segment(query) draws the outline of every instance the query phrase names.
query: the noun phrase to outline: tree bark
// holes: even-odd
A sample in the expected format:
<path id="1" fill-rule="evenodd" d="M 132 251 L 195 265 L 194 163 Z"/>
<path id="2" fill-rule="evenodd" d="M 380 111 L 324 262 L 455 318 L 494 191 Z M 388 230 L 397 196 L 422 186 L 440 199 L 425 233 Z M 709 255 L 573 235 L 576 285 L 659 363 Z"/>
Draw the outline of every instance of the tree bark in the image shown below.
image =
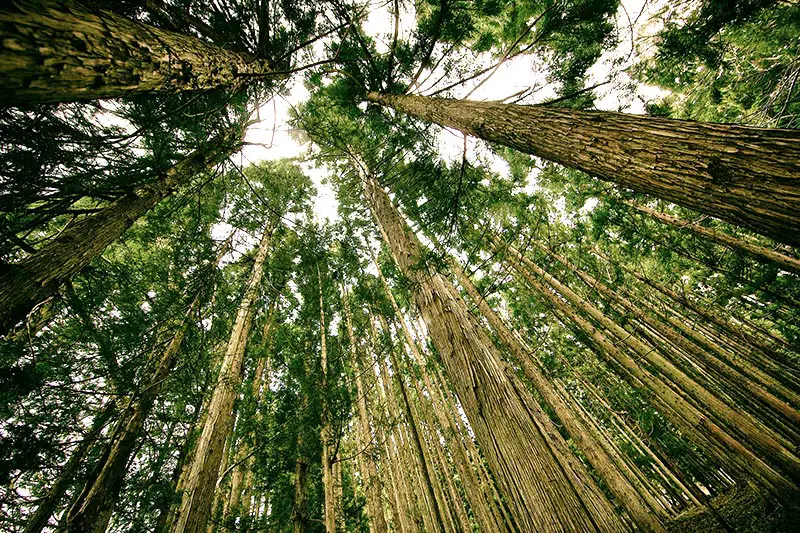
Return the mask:
<path id="1" fill-rule="evenodd" d="M 572 485 L 571 476 L 550 447 L 531 416 L 529 408 L 533 400 L 505 365 L 483 329 L 470 313 L 453 286 L 436 273 L 417 268 L 422 250 L 418 240 L 409 230 L 383 190 L 359 160 L 354 160 L 354 165 L 360 172 L 367 199 L 384 240 L 389 247 L 401 271 L 417 284 L 414 299 L 440 353 L 449 378 L 455 387 L 468 418 L 509 503 L 515 520 L 525 531 L 623 531 L 628 529 L 605 500 L 582 500 Z"/>
<path id="2" fill-rule="evenodd" d="M 109 419 L 114 413 L 116 409 L 116 402 L 109 402 L 95 419 L 90 430 L 82 439 L 80 443 L 76 446 L 53 484 L 41 501 L 36 509 L 27 522 L 23 533 L 41 533 L 48 524 L 49 520 L 58 506 L 67 490 L 73 482 L 76 474 L 91 447 L 96 441 Z"/>
<path id="3" fill-rule="evenodd" d="M 132 224 L 166 197 L 201 172 L 226 158 L 239 143 L 233 139 L 234 130 L 230 130 L 226 139 L 211 141 L 166 171 L 163 177 L 151 185 L 144 187 L 117 200 L 101 211 L 78 221 L 37 252 L 18 263 L 9 265 L 0 277 L 0 332 L 6 332 L 19 322 L 40 302 L 52 295 L 60 285 L 82 270 L 109 245 L 123 235 Z"/>
<path id="4" fill-rule="evenodd" d="M 14 0 L 0 10 L 0 99 L 2 105 L 25 106 L 37 104 L 126 97 L 142 93 L 205 90 L 224 87 L 234 90 L 250 79 L 275 77 L 268 62 L 217 47 L 195 38 L 133 21 L 102 9 L 89 10 L 63 0 Z"/>
<path id="5" fill-rule="evenodd" d="M 367 95 L 368 100 L 392 107 L 399 111 L 540 157 L 637 191 L 655 196 L 749 229 L 755 232 L 794 246 L 800 245 L 800 131 L 715 124 L 606 112 L 410 96 L 389 95 L 372 92 Z"/>
<path id="6" fill-rule="evenodd" d="M 122 488 L 127 466 L 141 436 L 142 430 L 163 385 L 174 365 L 192 318 L 200 307 L 202 291 L 196 294 L 179 324 L 170 342 L 160 355 L 152 360 L 153 371 L 138 397 L 132 398 L 122 415 L 110 442 L 104 464 L 96 477 L 88 482 L 90 487 L 77 508 L 70 510 L 67 519 L 66 530 L 71 533 L 104 533 Z M 227 253 L 229 240 L 220 249 L 213 265 L 216 270 L 223 256 Z"/>
<path id="7" fill-rule="evenodd" d="M 185 486 L 181 505 L 172 528 L 172 533 L 203 533 L 210 516 L 225 441 L 232 429 L 231 419 L 235 400 L 241 384 L 245 350 L 254 315 L 253 304 L 257 297 L 274 227 L 272 222 L 265 230 L 260 242 L 243 296 L 239 304 L 235 321 L 228 343 L 215 388 L 210 401 L 204 427 L 197 444 Z"/>
<path id="8" fill-rule="evenodd" d="M 625 203 L 638 211 L 654 218 L 664 224 L 682 230 L 686 230 L 699 236 L 713 241 L 723 246 L 752 256 L 764 262 L 776 264 L 783 269 L 800 275 L 800 259 L 795 258 L 765 247 L 748 242 L 723 232 L 701 226 L 655 210 L 649 207 L 626 201 Z"/>

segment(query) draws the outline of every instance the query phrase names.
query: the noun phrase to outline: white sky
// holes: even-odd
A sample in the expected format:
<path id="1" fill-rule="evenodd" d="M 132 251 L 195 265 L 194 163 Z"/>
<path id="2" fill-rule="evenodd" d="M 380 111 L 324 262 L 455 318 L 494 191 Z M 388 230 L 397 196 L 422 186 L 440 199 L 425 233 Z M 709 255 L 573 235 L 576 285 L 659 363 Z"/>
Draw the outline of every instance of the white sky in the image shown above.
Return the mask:
<path id="1" fill-rule="evenodd" d="M 658 88 L 637 84 L 635 93 L 630 94 L 620 89 L 631 80 L 624 71 L 640 54 L 631 53 L 631 36 L 629 20 L 635 23 L 633 27 L 633 42 L 646 35 L 651 35 L 658 29 L 649 19 L 667 0 L 623 0 L 617 15 L 617 25 L 619 29 L 619 45 L 603 55 L 590 70 L 586 86 L 607 80 L 612 71 L 618 73 L 612 83 L 598 90 L 596 104 L 599 109 L 641 114 L 644 110 L 644 102 L 665 94 Z M 261 121 L 247 130 L 246 141 L 270 146 L 246 146 L 236 158 L 244 165 L 261 161 L 291 157 L 306 158 L 310 146 L 308 142 L 298 142 L 291 134 L 287 122 L 289 110 L 307 99 L 308 95 L 301 76 L 296 76 L 287 97 L 279 96 L 261 106 L 259 113 Z M 533 102 L 541 102 L 555 95 L 555 87 L 545 84 L 545 73 L 535 65 L 533 57 L 524 55 L 504 63 L 496 73 L 469 97 L 475 100 L 499 100 L 539 83 L 543 88 L 536 92 Z M 314 212 L 318 221 L 336 221 L 338 202 L 330 185 L 323 183 L 328 174 L 327 168 L 315 168 L 311 162 L 301 164 L 319 191 L 314 201 Z M 388 8 L 374 7 L 367 18 L 365 25 L 366 32 L 375 38 L 378 51 L 384 53 L 388 52 L 392 37 L 394 20 Z M 438 139 L 439 154 L 446 160 L 457 160 L 461 158 L 464 139 L 460 132 L 445 129 Z M 503 160 L 492 155 L 481 141 L 470 137 L 467 142 L 469 159 L 483 158 L 495 172 L 508 176 L 508 166 Z M 401 14 L 400 39 L 408 38 L 416 25 L 414 14 L 406 10 Z M 478 82 L 478 78 L 453 91 L 455 97 L 464 97 Z M 487 53 L 477 57 L 482 64 L 489 65 L 495 60 Z M 373 2 L 374 6 L 385 6 L 385 1 Z M 526 189 L 534 190 L 535 180 Z M 445 82 L 440 82 L 437 87 L 445 86 Z M 435 72 L 431 79 L 435 80 L 438 76 Z"/>

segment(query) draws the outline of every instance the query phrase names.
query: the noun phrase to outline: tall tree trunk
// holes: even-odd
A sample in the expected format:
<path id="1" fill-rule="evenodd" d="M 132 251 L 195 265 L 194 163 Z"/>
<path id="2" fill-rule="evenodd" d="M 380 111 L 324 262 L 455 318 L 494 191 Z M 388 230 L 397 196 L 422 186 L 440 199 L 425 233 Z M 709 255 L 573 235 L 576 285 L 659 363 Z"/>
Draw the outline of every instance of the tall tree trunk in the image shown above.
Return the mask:
<path id="1" fill-rule="evenodd" d="M 664 224 L 680 230 L 686 230 L 694 234 L 729 248 L 752 256 L 762 261 L 775 264 L 788 271 L 800 274 L 800 259 L 795 258 L 766 247 L 748 242 L 723 232 L 701 226 L 697 224 L 658 211 L 652 208 L 629 201 L 625 201 L 625 204 L 640 212 L 650 216 Z"/>
<path id="2" fill-rule="evenodd" d="M 640 350 L 635 350 L 636 358 L 631 357 L 615 345 L 624 342 L 631 335 L 621 332 L 616 342 L 609 338 L 580 315 L 577 310 L 584 310 L 601 321 L 601 312 L 549 275 L 543 279 L 568 300 L 564 301 L 538 281 L 526 267 L 536 267 L 517 251 L 509 247 L 512 252 L 505 256 L 511 266 L 524 278 L 526 282 L 564 314 L 574 326 L 587 335 L 598 347 L 597 353 L 613 363 L 626 377 L 631 378 L 633 387 L 644 386 L 652 392 L 665 417 L 682 430 L 697 444 L 719 458 L 723 464 L 730 462 L 737 467 L 740 473 L 750 473 L 777 496 L 785 496 L 794 492 L 794 485 L 707 416 L 694 404 L 676 390 L 675 385 L 662 377 L 660 373 L 652 374 L 641 367 L 638 362 Z M 607 325 L 613 329 L 617 327 L 606 322 L 603 327 Z M 494 246 L 507 246 L 498 244 Z"/>
<path id="3" fill-rule="evenodd" d="M 521 366 L 525 374 L 563 424 L 574 441 L 603 479 L 621 506 L 626 509 L 636 524 L 643 530 L 655 532 L 666 532 L 658 517 L 663 508 L 655 502 L 645 498 L 646 491 L 633 485 L 637 483 L 635 474 L 614 461 L 613 456 L 604 439 L 591 431 L 591 427 L 581 419 L 555 387 L 544 375 L 538 366 L 529 355 L 531 351 L 503 322 L 480 293 L 458 263 L 450 256 L 449 264 L 458 281 L 477 305 L 480 311 Z"/>
<path id="4" fill-rule="evenodd" d="M 723 124 L 715 124 L 606 112 L 410 96 L 388 95 L 370 92 L 367 99 L 419 118 L 457 129 L 465 133 L 565 165 L 645 194 L 649 194 L 727 221 L 788 244 L 800 246 L 800 132 L 796 130 L 767 129 Z"/>
<path id="5" fill-rule="evenodd" d="M 327 399 L 329 393 L 328 388 L 328 369 L 325 315 L 321 271 L 317 265 L 320 314 L 320 345 L 322 380 L 322 414 L 322 424 L 320 434 L 322 449 L 322 455 L 321 459 L 323 474 L 324 498 L 324 521 L 326 533 L 336 533 L 336 504 L 333 469 L 332 445 L 334 437 L 332 429 L 331 416 Z"/>
<path id="6" fill-rule="evenodd" d="M 192 318 L 199 309 L 203 290 L 201 289 L 193 299 L 177 327 L 171 340 L 159 357 L 153 357 L 150 363 L 154 369 L 137 397 L 132 398 L 122 415 L 110 442 L 104 464 L 96 477 L 89 480 L 89 489 L 85 493 L 77 508 L 71 509 L 67 517 L 66 531 L 73 533 L 101 533 L 105 532 L 122 488 L 127 466 L 141 436 L 144 425 L 160 392 L 163 385 L 174 365 Z M 229 249 L 230 238 L 221 248 L 213 265 L 214 270 Z"/>
<path id="7" fill-rule="evenodd" d="M 216 386 L 209 403 L 208 414 L 192 460 L 180 508 L 172 529 L 173 533 L 201 533 L 205 531 L 210 514 L 225 441 L 232 428 L 233 405 L 241 384 L 245 350 L 251 328 L 254 312 L 252 306 L 257 297 L 275 223 L 271 223 L 265 230 L 255 255 L 252 269 L 240 303 L 219 373 Z"/>
<path id="8" fill-rule="evenodd" d="M 361 376 L 364 371 L 364 367 L 355 341 L 349 297 L 346 287 L 342 285 L 342 304 L 344 311 L 346 329 L 348 337 L 350 355 L 355 371 L 355 378 L 357 393 L 357 403 L 359 422 L 359 428 L 357 441 L 362 449 L 364 470 L 363 475 L 367 502 L 367 513 L 371 533 L 386 533 L 388 529 L 384 515 L 380 481 L 372 452 L 373 444 L 372 432 L 367 407 L 366 393 Z"/>
<path id="9" fill-rule="evenodd" d="M 225 139 L 209 142 L 166 171 L 164 176 L 151 185 L 144 187 L 117 200 L 101 211 L 76 222 L 40 250 L 18 263 L 7 266 L 0 278 L 0 332 L 6 332 L 22 319 L 40 302 L 52 295 L 60 285 L 82 270 L 110 244 L 119 238 L 132 224 L 166 197 L 198 174 L 227 157 L 239 143 L 235 139 L 235 131 L 230 129 Z"/>
<path id="10" fill-rule="evenodd" d="M 421 434 L 419 422 L 413 411 L 404 380 L 402 376 L 403 372 L 400 367 L 395 352 L 395 347 L 391 339 L 391 333 L 383 316 L 379 316 L 383 330 L 390 341 L 388 352 L 393 371 L 392 375 L 399 395 L 398 402 L 407 421 L 409 430 L 420 465 L 423 482 L 423 488 L 428 499 L 431 503 L 434 526 L 437 531 L 445 531 L 444 514 L 446 510 L 437 494 L 437 488 L 434 484 L 437 480 L 432 461 L 426 448 Z"/>
<path id="11" fill-rule="evenodd" d="M 294 498 L 292 515 L 293 527 L 294 533 L 305 533 L 308 528 L 308 523 L 307 498 L 306 491 L 307 483 L 308 463 L 304 457 L 300 456 L 296 459 L 294 486 Z M 301 442 L 298 438 L 298 449 L 300 449 Z"/>
<path id="12" fill-rule="evenodd" d="M 116 410 L 116 403 L 111 400 L 95 418 L 90 430 L 73 450 L 53 484 L 41 501 L 35 511 L 31 516 L 25 526 L 23 533 L 41 533 L 48 524 L 49 520 L 58 506 L 67 490 L 74 481 L 75 476 L 90 449 L 95 443 L 106 424 Z"/>
<path id="13" fill-rule="evenodd" d="M 88 10 L 63 0 L 13 0 L 0 10 L 0 99 L 3 105 L 25 106 L 36 104 L 125 97 L 148 92 L 174 92 L 220 88 L 238 89 L 247 79 L 274 77 L 268 62 L 225 50 L 189 36 L 168 31 L 130 20 L 103 9 Z"/>
<path id="14" fill-rule="evenodd" d="M 551 448 L 529 410 L 535 401 L 513 375 L 513 371 L 505 366 L 487 334 L 471 314 L 453 286 L 436 273 L 418 269 L 418 262 L 422 256 L 421 244 L 410 231 L 377 181 L 369 175 L 360 161 L 354 160 L 355 167 L 360 170 L 366 196 L 377 224 L 401 271 L 416 283 L 415 302 L 439 351 L 449 378 L 456 390 L 472 427 L 509 502 L 516 522 L 526 531 L 623 531 L 628 528 L 616 515 L 609 502 L 602 498 L 582 499 L 573 484 L 577 475 L 585 482 L 592 483 L 587 474 L 572 472 L 566 458 L 556 456 L 561 452 Z"/>

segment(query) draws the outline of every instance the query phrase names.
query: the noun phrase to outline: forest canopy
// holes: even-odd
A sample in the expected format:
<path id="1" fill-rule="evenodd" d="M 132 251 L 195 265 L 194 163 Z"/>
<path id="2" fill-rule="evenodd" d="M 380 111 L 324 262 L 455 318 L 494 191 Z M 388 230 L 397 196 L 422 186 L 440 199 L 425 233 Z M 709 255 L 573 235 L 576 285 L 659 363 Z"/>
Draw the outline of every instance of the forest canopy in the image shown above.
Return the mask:
<path id="1" fill-rule="evenodd" d="M 0 530 L 21 533 L 413 532 L 790 532 L 800 516 L 800 3 L 780 0 L 245 0 L 11 0 L 0 6 Z"/>

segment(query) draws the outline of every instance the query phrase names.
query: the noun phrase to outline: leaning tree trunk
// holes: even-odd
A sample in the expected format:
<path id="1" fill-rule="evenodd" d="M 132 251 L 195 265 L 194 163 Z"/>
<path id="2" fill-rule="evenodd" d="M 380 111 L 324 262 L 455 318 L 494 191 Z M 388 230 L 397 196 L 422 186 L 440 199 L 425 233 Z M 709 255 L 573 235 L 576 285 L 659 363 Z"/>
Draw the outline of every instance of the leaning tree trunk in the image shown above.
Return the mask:
<path id="1" fill-rule="evenodd" d="M 626 200 L 625 204 L 640 212 L 650 216 L 664 224 L 682 230 L 686 230 L 701 237 L 715 242 L 730 249 L 752 256 L 761 261 L 775 264 L 785 270 L 800 274 L 800 259 L 795 258 L 766 247 L 748 242 L 723 232 L 701 226 L 658 211 L 647 206 L 640 205 Z"/>
<path id="2" fill-rule="evenodd" d="M 89 486 L 77 507 L 70 510 L 67 517 L 66 531 L 74 533 L 101 533 L 105 532 L 122 488 L 127 466 L 140 441 L 145 422 L 148 417 L 165 381 L 174 365 L 190 323 L 191 319 L 200 307 L 202 290 L 194 297 L 169 343 L 157 359 L 152 360 L 155 365 L 139 396 L 131 400 L 120 418 L 118 425 L 108 445 L 104 463 L 97 476 L 89 481 Z M 227 253 L 229 240 L 221 248 L 213 265 L 216 269 L 223 256 Z"/>
<path id="3" fill-rule="evenodd" d="M 25 106 L 36 104 L 125 97 L 148 92 L 174 92 L 211 89 L 224 87 L 235 89 L 248 79 L 274 77 L 269 62 L 219 48 L 192 37 L 164 30 L 130 20 L 106 10 L 89 10 L 62 0 L 12 0 L 0 10 L 0 102 L 4 105 Z"/>
<path id="4" fill-rule="evenodd" d="M 368 100 L 392 107 L 402 112 L 577 169 L 636 191 L 652 195 L 727 221 L 788 244 L 800 246 L 800 131 L 715 124 L 606 112 L 410 96 L 388 95 L 372 92 L 367 95 Z"/>
<path id="5" fill-rule="evenodd" d="M 90 449 L 96 442 L 106 424 L 116 409 L 116 402 L 110 401 L 93 422 L 90 432 L 83 437 L 80 443 L 73 451 L 50 489 L 40 502 L 36 510 L 31 516 L 25 526 L 23 533 L 41 533 L 48 524 L 49 520 L 58 506 L 67 490 L 72 483 L 80 466 Z"/>
<path id="6" fill-rule="evenodd" d="M 195 449 L 194 455 L 185 486 L 180 508 L 172 529 L 173 533 L 204 533 L 211 513 L 217 479 L 225 441 L 232 429 L 233 406 L 241 384 L 245 350 L 254 315 L 253 304 L 256 300 L 270 244 L 273 228 L 270 224 L 262 236 L 242 299 L 239 304 L 236 317 L 219 373 L 216 386 L 209 403 L 205 424 Z"/>
<path id="7" fill-rule="evenodd" d="M 232 128 L 224 138 L 214 142 L 209 142 L 166 171 L 163 177 L 151 185 L 143 187 L 117 200 L 101 211 L 77 222 L 65 230 L 45 247 L 18 263 L 7 266 L 0 276 L 0 333 L 6 332 L 21 320 L 38 304 L 53 294 L 60 285 L 82 270 L 109 245 L 120 237 L 134 222 L 185 183 L 209 167 L 216 164 L 229 155 L 239 143 L 234 139 L 235 132 Z"/>
<path id="8" fill-rule="evenodd" d="M 586 472 L 575 472 L 559 451 L 550 448 L 547 438 L 560 439 L 556 432 L 546 438 L 539 425 L 550 421 L 532 419 L 530 408 L 535 401 L 513 375 L 513 370 L 506 368 L 486 332 L 469 312 L 466 305 L 454 288 L 437 273 L 419 270 L 418 265 L 422 250 L 420 243 L 410 231 L 377 181 L 366 173 L 359 160 L 353 163 L 361 171 L 365 193 L 377 224 L 401 271 L 415 282 L 415 302 L 441 355 L 447 374 L 454 386 L 486 457 L 504 492 L 516 521 L 522 529 L 530 531 L 624 531 L 628 528 L 617 516 L 609 502 L 594 489 L 592 498 L 582 498 L 573 483 L 592 483 Z"/>

